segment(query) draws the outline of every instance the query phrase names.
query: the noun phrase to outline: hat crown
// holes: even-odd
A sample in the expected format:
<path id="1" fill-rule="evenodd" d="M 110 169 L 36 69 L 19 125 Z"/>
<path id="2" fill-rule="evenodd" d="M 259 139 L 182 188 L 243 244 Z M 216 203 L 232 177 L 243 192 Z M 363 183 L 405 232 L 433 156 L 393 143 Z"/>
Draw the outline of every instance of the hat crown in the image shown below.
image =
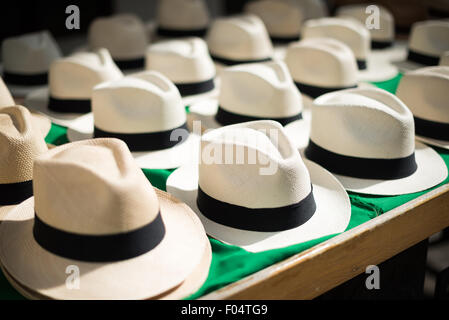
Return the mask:
<path id="1" fill-rule="evenodd" d="M 358 71 L 354 54 L 348 46 L 337 40 L 329 38 L 309 38 L 296 43 L 292 43 L 287 50 L 285 61 L 294 80 L 301 83 L 306 84 L 323 87 L 343 87 L 356 85 Z"/>
<path id="2" fill-rule="evenodd" d="M 302 34 L 303 39 L 321 37 L 327 37 L 336 39 L 346 44 L 353 52 L 357 60 L 358 59 L 365 59 L 370 51 L 370 36 L 369 32 L 364 25 L 355 19 L 345 18 L 323 18 L 319 19 L 307 20 L 303 25 Z"/>
<path id="3" fill-rule="evenodd" d="M 414 124 L 413 115 L 403 102 L 395 96 L 383 90 L 382 89 L 351 89 L 338 91 L 326 94 L 316 99 L 312 107 L 312 122 L 310 139 L 323 148 L 342 155 L 363 158 L 390 159 L 408 157 L 414 152 Z"/>
<path id="4" fill-rule="evenodd" d="M 199 166 L 199 186 L 209 196 L 224 202 L 249 208 L 274 208 L 294 204 L 305 198 L 311 192 L 311 183 L 309 174 L 299 154 L 285 134 L 281 125 L 273 121 L 256 121 L 228 126 L 214 130 L 202 136 L 201 143 L 202 160 Z M 213 156 L 222 163 L 214 161 L 204 162 L 206 156 Z M 261 174 L 263 168 L 267 169 L 271 165 L 274 171 Z M 216 150 L 222 150 L 222 152 L 215 153 Z M 225 162 L 231 158 L 231 163 Z M 232 155 L 229 150 L 233 150 Z M 241 155 L 245 159 L 240 159 Z"/>
<path id="5" fill-rule="evenodd" d="M 12 106 L 16 104 L 15 103 L 13 97 L 12 97 L 10 92 L 4 82 L 2 78 L 0 76 L 0 107 Z"/>
<path id="6" fill-rule="evenodd" d="M 139 228 L 149 223 L 155 219 L 159 211 L 159 203 L 154 190 L 134 161 L 125 143 L 116 139 L 97 139 L 68 144 L 53 149 L 41 156 L 35 161 L 33 186 L 35 201 L 35 210 L 40 220 L 53 227 L 63 231 L 86 235 L 108 235 L 131 231 Z"/>
<path id="7" fill-rule="evenodd" d="M 30 112 L 24 106 L 10 106 L 1 108 L 0 109 L 0 184 L 15 183 L 29 181 L 33 179 L 33 162 L 37 156 L 47 151 L 47 147 L 40 131 L 33 123 Z"/>
<path id="8" fill-rule="evenodd" d="M 273 52 L 273 48 L 266 29 L 261 19 L 254 15 L 247 14 L 223 18 L 219 18 L 214 21 L 207 35 L 207 43 L 212 54 L 231 59 L 243 60 L 264 59 L 272 56 Z"/>
<path id="9" fill-rule="evenodd" d="M 447 93 L 449 89 L 449 67 L 439 66 L 434 67 L 427 67 L 406 73 L 402 78 L 399 84 L 396 94 L 410 109 L 414 116 L 423 119 L 445 123 L 449 123 L 449 106 L 447 102 Z"/>
<path id="10" fill-rule="evenodd" d="M 121 133 L 144 133 L 165 131 L 179 127 L 186 122 L 186 117 L 183 102 L 178 90 L 173 83 L 160 73 L 152 71 L 146 71 L 114 81 L 102 84 L 96 87 L 93 92 L 92 99 L 92 108 L 95 120 L 95 125 L 102 130 L 107 131 Z"/>
<path id="11" fill-rule="evenodd" d="M 375 4 L 379 9 L 379 28 L 374 28 L 369 30 L 372 40 L 389 41 L 394 40 L 395 30 L 394 31 L 395 25 L 393 14 L 388 9 L 383 6 Z M 351 5 L 347 5 L 337 8 L 337 16 L 342 18 L 347 17 L 353 18 L 359 21 L 364 24 L 366 23 L 367 19 L 371 14 L 371 12 L 366 12 L 367 6 L 366 4 L 355 4 Z"/>
<path id="12" fill-rule="evenodd" d="M 92 90 L 94 86 L 102 82 L 115 80 L 121 78 L 123 75 L 113 61 L 109 53 L 106 49 L 101 49 L 93 53 L 81 52 L 68 57 L 56 60 L 50 67 L 49 79 L 50 91 L 51 95 L 56 98 L 69 99 L 90 99 Z"/>
<path id="13" fill-rule="evenodd" d="M 273 0 L 262 0 L 250 2 L 245 6 L 245 11 L 251 14 L 254 14 L 261 18 L 265 25 L 270 35 L 275 36 L 295 36 L 299 35 L 301 24 L 303 17 L 300 8 L 289 3 Z"/>
<path id="14" fill-rule="evenodd" d="M 129 14 L 121 14 L 115 16 L 98 18 L 90 25 L 88 33 L 89 46 L 93 49 L 106 48 L 115 59 L 132 59 L 144 57 L 146 47 L 148 42 L 147 35 L 143 22 L 136 16 Z"/>
<path id="15" fill-rule="evenodd" d="M 302 111 L 302 99 L 300 94 L 293 82 L 286 66 L 283 62 L 268 62 L 270 63 L 250 64 L 246 64 L 225 69 L 220 73 L 221 81 L 221 88 L 219 98 L 219 103 L 222 108 L 231 112 L 248 116 L 272 118 L 290 117 L 296 115 Z"/>
<path id="16" fill-rule="evenodd" d="M 443 52 L 449 50 L 449 22 L 442 20 L 431 20 L 429 21 L 424 21 L 413 24 L 409 40 L 409 49 L 418 52 L 418 53 L 431 55 L 439 57 Z"/>
<path id="17" fill-rule="evenodd" d="M 151 45 L 147 51 L 146 58 L 146 69 L 160 72 L 166 76 L 172 81 L 176 83 L 190 83 L 204 81 L 211 79 L 215 76 L 215 67 L 208 51 L 207 44 L 200 38 L 193 37 L 188 38 L 165 41 Z"/>
<path id="18" fill-rule="evenodd" d="M 195 29 L 206 28 L 210 20 L 208 8 L 204 0 L 163 0 L 159 2 L 157 12 L 157 21 L 160 26 L 163 27 L 175 29 Z"/>
<path id="19" fill-rule="evenodd" d="M 16 73 L 30 74 L 35 73 L 42 73 L 47 72 L 52 62 L 62 56 L 62 54 L 56 42 L 50 33 L 47 30 L 39 32 L 26 34 L 19 36 L 5 39 L 2 44 L 2 53 L 4 68 L 5 71 Z"/>

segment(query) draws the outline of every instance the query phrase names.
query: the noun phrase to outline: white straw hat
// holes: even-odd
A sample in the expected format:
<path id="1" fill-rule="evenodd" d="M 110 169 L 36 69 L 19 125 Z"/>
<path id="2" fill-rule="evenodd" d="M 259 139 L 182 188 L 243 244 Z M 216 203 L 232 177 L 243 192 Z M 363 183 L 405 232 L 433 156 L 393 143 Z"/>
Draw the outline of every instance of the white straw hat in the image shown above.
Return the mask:
<path id="1" fill-rule="evenodd" d="M 370 42 L 370 34 L 366 26 L 354 18 L 323 18 L 306 21 L 303 26 L 301 35 L 303 39 L 320 37 L 318 38 L 327 37 L 332 38 L 340 41 L 346 44 L 353 52 L 356 59 L 359 71 L 359 80 L 368 81 L 381 81 L 393 78 L 397 73 L 397 68 L 390 64 L 388 60 L 371 55 Z"/>
<path id="2" fill-rule="evenodd" d="M 141 73 L 128 76 L 118 80 L 102 84 L 94 88 L 92 96 L 92 113 L 80 118 L 69 127 L 67 134 L 69 141 L 75 141 L 97 137 L 108 137 L 119 138 L 127 143 L 138 163 L 142 168 L 157 169 L 170 169 L 175 168 L 196 158 L 198 145 L 198 137 L 194 134 L 189 134 L 186 124 L 186 115 L 184 106 L 179 92 L 172 82 L 160 73 L 153 71 L 146 71 Z"/>
<path id="3" fill-rule="evenodd" d="M 81 116 L 91 111 L 91 95 L 93 87 L 102 82 L 115 80 L 121 78 L 123 75 L 113 61 L 109 53 L 106 49 L 101 49 L 94 53 L 82 52 L 74 54 L 68 57 L 57 60 L 51 65 L 49 76 L 49 89 L 40 89 L 32 92 L 25 98 L 25 105 L 32 110 L 38 111 L 46 115 L 55 123 L 64 126 L 68 126 L 75 120 Z"/>
<path id="4" fill-rule="evenodd" d="M 158 42 L 149 47 L 146 54 L 146 69 L 160 72 L 175 84 L 183 98 L 185 104 L 188 105 L 199 99 L 203 99 L 207 97 L 215 97 L 219 94 L 215 85 L 214 80 L 216 73 L 214 64 L 209 54 L 206 42 L 196 36 L 192 38 L 178 39 Z"/>
<path id="5" fill-rule="evenodd" d="M 261 19 L 254 15 L 239 15 L 228 17 L 215 19 L 210 28 L 207 35 L 207 42 L 210 53 L 215 62 L 221 65 L 232 65 L 244 63 L 258 62 L 262 62 L 271 60 L 273 56 L 273 48 L 267 31 Z"/>
<path id="6" fill-rule="evenodd" d="M 32 90 L 38 87 L 47 86 L 48 80 L 48 72 L 51 63 L 62 56 L 61 51 L 49 31 L 42 31 L 34 33 L 26 34 L 19 36 L 5 39 L 2 44 L 3 78 L 14 97 L 23 97 Z"/>
<path id="7" fill-rule="evenodd" d="M 445 20 L 428 20 L 414 23 L 409 37 L 407 60 L 394 63 L 403 72 L 416 69 L 427 66 L 438 65 L 441 56 L 445 51 L 449 51 L 449 21 Z"/>
<path id="8" fill-rule="evenodd" d="M 279 0 L 292 4 L 297 5 L 300 9 L 302 13 L 303 20 L 316 19 L 325 17 L 329 16 L 329 12 L 325 1 L 321 0 Z"/>
<path id="9" fill-rule="evenodd" d="M 351 49 L 343 43 L 337 40 L 330 38 L 309 38 L 298 42 L 290 44 L 287 50 L 285 61 L 291 75 L 296 85 L 300 91 L 307 106 L 310 106 L 313 100 L 319 96 L 326 93 L 343 89 L 357 87 L 358 75 L 356 60 Z"/>
<path id="10" fill-rule="evenodd" d="M 349 223 L 351 212 L 349 198 L 341 185 L 331 174 L 321 167 L 309 161 L 304 162 L 279 123 L 272 121 L 255 121 L 225 127 L 211 131 L 201 138 L 201 157 L 199 165 L 184 166 L 174 171 L 167 180 L 167 191 L 184 201 L 197 213 L 209 235 L 226 243 L 239 246 L 248 251 L 256 252 L 283 247 L 344 231 Z M 212 152 L 214 159 L 208 159 Z"/>
<path id="11" fill-rule="evenodd" d="M 32 187 L 33 171 L 32 169 L 33 163 L 37 156 L 47 151 L 47 146 L 44 139 L 49 130 L 51 125 L 49 120 L 39 115 L 31 115 L 29 111 L 24 107 L 11 105 L 6 107 L 0 107 L 0 211 L 0 224 L 8 212 L 13 209 L 15 205 L 32 196 L 33 191 Z"/>
<path id="12" fill-rule="evenodd" d="M 447 177 L 447 168 L 442 158 L 432 149 L 422 144 L 417 142 L 415 148 L 415 139 L 413 115 L 403 102 L 393 95 L 381 89 L 348 89 L 326 94 L 316 99 L 313 104 L 312 111 L 312 122 L 309 145 L 304 152 L 307 158 L 318 163 L 336 175 L 339 180 L 347 190 L 366 194 L 385 195 L 397 195 L 422 191 L 437 185 Z"/>
<path id="13" fill-rule="evenodd" d="M 449 108 L 447 96 L 449 89 L 449 67 L 440 66 L 428 67 L 408 72 L 401 78 L 396 94 L 410 109 L 414 116 L 416 137 L 419 140 L 429 144 L 447 149 L 449 149 Z"/>
<path id="14" fill-rule="evenodd" d="M 259 16 L 264 23 L 272 41 L 276 43 L 286 43 L 299 40 L 300 30 L 303 17 L 299 6 L 293 4 L 288 2 L 273 0 L 258 0 L 249 2 L 245 7 L 245 12 Z"/>
<path id="15" fill-rule="evenodd" d="M 108 49 L 112 57 L 119 68 L 123 70 L 140 70 L 144 68 L 145 62 L 145 51 L 148 44 L 148 36 L 144 24 L 137 16 L 130 14 L 121 14 L 109 17 L 101 17 L 94 20 L 89 27 L 88 36 L 89 46 L 91 50 L 97 50 L 101 48 Z"/>
<path id="16" fill-rule="evenodd" d="M 157 35 L 161 37 L 175 38 L 196 36 L 197 37 L 202 37 L 206 34 L 210 19 L 208 8 L 204 0 L 160 0 L 158 4 L 157 15 Z"/>
<path id="17" fill-rule="evenodd" d="M 449 51 L 447 51 L 443 53 L 440 58 L 439 63 L 440 66 L 449 66 Z"/>
<path id="18" fill-rule="evenodd" d="M 21 204 L 8 214 L 0 229 L 0 258 L 3 268 L 19 283 L 42 295 L 55 299 L 144 299 L 158 296 L 181 285 L 200 264 L 208 244 L 208 240 L 200 223 L 193 212 L 184 204 L 153 188 L 133 159 L 125 143 L 115 139 L 97 139 L 60 146 L 35 159 L 33 184 L 34 196 Z M 66 270 L 68 266 L 77 267 L 79 271 L 79 288 L 75 290 L 66 285 L 67 277 Z"/>
<path id="19" fill-rule="evenodd" d="M 212 129 L 227 125 L 258 120 L 275 120 L 284 125 L 289 136 L 293 138 L 298 147 L 305 146 L 308 140 L 309 122 L 309 116 L 303 112 L 303 106 L 301 94 L 294 84 L 285 63 L 278 61 L 264 63 L 244 64 L 224 69 L 220 74 L 220 92 L 218 100 L 201 101 L 190 106 L 191 119 L 201 121 L 202 129 Z"/>

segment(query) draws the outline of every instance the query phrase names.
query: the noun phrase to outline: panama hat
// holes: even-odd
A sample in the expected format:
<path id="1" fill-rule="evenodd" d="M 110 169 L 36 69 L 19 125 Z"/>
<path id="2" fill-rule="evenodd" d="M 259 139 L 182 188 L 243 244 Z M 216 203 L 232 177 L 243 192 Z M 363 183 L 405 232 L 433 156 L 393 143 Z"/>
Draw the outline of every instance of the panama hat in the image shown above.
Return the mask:
<path id="1" fill-rule="evenodd" d="M 218 66 L 227 66 L 245 63 L 264 62 L 273 59 L 273 48 L 267 31 L 261 19 L 254 15 L 247 14 L 245 15 L 239 15 L 215 19 L 208 32 L 206 38 L 209 50 L 212 57 Z"/>
<path id="2" fill-rule="evenodd" d="M 401 79 L 396 94 L 410 109 L 414 116 L 416 137 L 417 139 L 426 143 L 447 149 L 449 149 L 449 108 L 447 94 L 449 91 L 449 67 L 440 66 L 429 67 L 407 72 Z"/>
<path id="3" fill-rule="evenodd" d="M 109 17 L 101 17 L 94 20 L 91 24 L 88 31 L 88 41 L 90 50 L 97 50 L 102 48 L 108 49 L 116 65 L 122 70 L 140 70 L 144 69 L 145 61 L 145 51 L 148 44 L 148 36 L 144 24 L 137 16 L 129 14 L 120 14 Z"/>
<path id="4" fill-rule="evenodd" d="M 189 105 L 194 101 L 208 97 L 216 97 L 218 94 L 218 90 L 215 85 L 215 79 L 216 72 L 214 64 L 209 54 L 207 46 L 204 40 L 196 37 L 178 39 L 158 42 L 149 47 L 146 54 L 146 69 L 160 72 L 175 84 L 184 100 L 185 105 Z"/>
<path id="5" fill-rule="evenodd" d="M 25 98 L 25 105 L 29 108 L 47 115 L 54 123 L 68 127 L 74 120 L 91 111 L 91 95 L 93 87 L 98 84 L 107 81 L 115 80 L 124 76 L 114 63 L 109 53 L 106 49 L 101 49 L 94 53 L 80 52 L 72 55 L 68 57 L 56 60 L 50 67 L 49 80 L 49 89 L 46 88 L 33 91 Z"/>
<path id="6" fill-rule="evenodd" d="M 300 30 L 302 19 L 302 13 L 299 7 L 287 2 L 271 0 L 258 0 L 249 2 L 245 7 L 245 12 L 258 16 L 264 23 L 273 43 L 287 43 L 299 40 Z"/>
<path id="7" fill-rule="evenodd" d="M 92 95 L 92 113 L 80 118 L 69 127 L 67 134 L 69 141 L 103 137 L 119 138 L 127 143 L 138 163 L 142 168 L 157 169 L 172 169 L 195 159 L 198 143 L 198 137 L 194 134 L 189 134 L 186 124 L 186 112 L 180 95 L 175 85 L 163 75 L 154 71 L 146 71 L 141 73 L 128 76 L 118 80 L 102 84 L 94 88 Z"/>
<path id="8" fill-rule="evenodd" d="M 0 224 L 8 212 L 14 208 L 19 203 L 32 196 L 33 191 L 32 186 L 33 172 L 32 167 L 34 159 L 41 154 L 47 151 L 47 147 L 44 138 L 50 129 L 50 121 L 39 115 L 31 115 L 29 111 L 24 107 L 11 105 L 6 107 L 0 106 L 0 151 L 0 192 Z M 3 94 L 0 99 L 2 100 Z"/>
<path id="9" fill-rule="evenodd" d="M 434 186 L 443 181 L 447 176 L 447 168 L 442 158 L 432 149 L 418 142 L 415 147 L 415 137 L 413 115 L 403 102 L 395 96 L 382 89 L 349 89 L 326 94 L 316 99 L 312 107 L 312 121 L 309 145 L 305 150 L 305 156 L 326 168 L 333 173 L 346 189 L 354 192 L 378 195 L 395 195 L 411 193 L 425 190 Z"/>
<path id="10" fill-rule="evenodd" d="M 187 1 L 183 0 L 160 0 L 158 4 L 156 15 L 156 36 L 165 38 L 196 37 L 202 37 L 206 34 L 210 21 L 210 15 L 206 4 L 204 0 L 191 0 Z"/>
<path id="11" fill-rule="evenodd" d="M 329 12 L 327 6 L 323 0 L 280 0 L 292 4 L 297 5 L 300 9 L 302 13 L 303 20 L 315 19 L 329 16 Z"/>
<path id="12" fill-rule="evenodd" d="M 48 71 L 51 63 L 62 56 L 61 52 L 56 42 L 52 36 L 48 31 L 39 31 L 41 32 L 31 33 L 5 39 L 2 44 L 3 74 L 3 78 L 14 97 L 23 97 L 32 90 L 43 86 L 47 86 L 48 80 Z"/>
<path id="13" fill-rule="evenodd" d="M 371 81 L 381 81 L 393 78 L 397 73 L 397 68 L 384 59 L 379 58 L 371 55 L 370 44 L 370 34 L 366 26 L 355 19 L 349 18 L 322 18 L 309 20 L 304 23 L 301 34 L 303 39 L 328 37 L 338 40 L 346 44 L 353 52 L 356 59 L 359 71 L 358 80 Z"/>
<path id="14" fill-rule="evenodd" d="M 208 240 L 200 223 L 193 212 L 184 204 L 160 191 L 154 189 L 136 164 L 125 144 L 117 139 L 99 139 L 64 145 L 53 149 L 34 161 L 34 197 L 27 200 L 10 212 L 0 227 L 0 259 L 3 267 L 18 282 L 42 295 L 55 299 L 144 299 L 158 296 L 180 285 L 199 266 L 208 244 Z M 67 277 L 66 266 L 76 266 L 79 270 L 79 289 L 74 290 L 66 286 Z"/>
<path id="15" fill-rule="evenodd" d="M 411 33 L 409 38 L 407 60 L 394 62 L 402 72 L 413 70 L 427 66 L 433 66 L 438 65 L 441 54 L 449 50 L 449 21 L 445 20 L 431 20 L 413 23 Z"/>
<path id="16" fill-rule="evenodd" d="M 223 242 L 239 246 L 250 252 L 256 252 L 283 247 L 344 231 L 349 223 L 351 212 L 349 198 L 342 186 L 331 174 L 321 167 L 307 160 L 303 162 L 300 155 L 280 124 L 273 121 L 255 121 L 225 127 L 211 131 L 201 137 L 201 157 L 199 165 L 188 165 L 175 170 L 167 179 L 167 190 L 176 197 L 183 200 L 197 213 L 209 235 Z M 207 159 L 213 151 L 213 159 Z"/>
<path id="17" fill-rule="evenodd" d="M 356 87 L 358 79 L 357 76 L 358 72 L 357 67 L 356 60 L 353 53 L 349 47 L 340 41 L 330 38 L 309 38 L 298 42 L 290 44 L 287 50 L 285 61 L 291 75 L 296 85 L 302 94 L 305 105 L 309 107 L 315 98 L 329 92 Z"/>
<path id="18" fill-rule="evenodd" d="M 257 120 L 276 120 L 286 127 L 287 134 L 293 137 L 298 147 L 306 145 L 308 140 L 309 124 L 310 119 L 309 114 L 303 112 L 303 106 L 301 94 L 294 85 L 285 63 L 278 61 L 272 62 L 240 65 L 224 69 L 220 74 L 221 86 L 218 100 L 201 101 L 190 106 L 190 113 L 193 120 L 200 121 L 203 129 L 214 129 L 222 126 Z"/>
<path id="19" fill-rule="evenodd" d="M 440 58 L 439 65 L 442 66 L 449 66 L 449 51 L 447 51 L 443 53 Z"/>

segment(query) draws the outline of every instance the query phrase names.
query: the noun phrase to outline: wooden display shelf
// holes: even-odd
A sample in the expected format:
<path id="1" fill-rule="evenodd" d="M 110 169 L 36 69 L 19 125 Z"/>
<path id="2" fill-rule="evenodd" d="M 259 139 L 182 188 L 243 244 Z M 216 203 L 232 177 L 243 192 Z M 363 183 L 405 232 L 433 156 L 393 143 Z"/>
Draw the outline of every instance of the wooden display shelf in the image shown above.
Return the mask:
<path id="1" fill-rule="evenodd" d="M 434 190 L 335 237 L 243 279 L 202 297 L 201 299 L 312 299 L 326 292 L 364 272 L 368 265 L 377 265 L 449 226 L 449 183 Z"/>

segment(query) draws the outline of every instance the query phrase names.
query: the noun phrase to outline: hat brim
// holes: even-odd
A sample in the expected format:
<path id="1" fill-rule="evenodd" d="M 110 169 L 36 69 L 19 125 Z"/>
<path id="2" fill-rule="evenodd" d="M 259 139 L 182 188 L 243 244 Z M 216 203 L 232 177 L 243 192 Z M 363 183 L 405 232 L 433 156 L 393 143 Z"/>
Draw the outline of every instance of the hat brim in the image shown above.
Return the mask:
<path id="1" fill-rule="evenodd" d="M 438 153 L 431 148 L 421 143 L 416 142 L 415 147 L 415 157 L 417 165 L 417 170 L 411 175 L 405 178 L 390 180 L 361 179 L 335 174 L 335 176 L 347 190 L 354 192 L 365 194 L 391 196 L 413 193 L 423 191 L 435 186 L 445 180 L 448 175 L 448 171 L 444 161 Z"/>
<path id="2" fill-rule="evenodd" d="M 418 140 L 424 143 L 429 145 L 434 146 L 448 150 L 449 150 L 449 141 L 435 139 L 421 136 L 416 135 L 416 140 Z"/>
<path id="3" fill-rule="evenodd" d="M 66 127 L 67 127 L 76 120 L 86 114 L 68 113 L 60 113 L 51 111 L 48 107 L 49 97 L 49 91 L 47 87 L 43 89 L 36 90 L 28 94 L 24 102 L 24 105 L 31 110 L 42 114 L 49 118 L 53 123 Z"/>
<path id="4" fill-rule="evenodd" d="M 417 63 L 407 60 L 401 60 L 399 61 L 394 61 L 392 64 L 396 66 L 399 70 L 400 72 L 404 73 L 409 71 L 413 71 L 421 68 L 428 67 L 425 65 Z"/>
<path id="5" fill-rule="evenodd" d="M 190 108 L 190 122 L 201 121 L 201 132 L 224 127 L 214 119 L 218 109 L 218 101 L 215 99 L 210 99 L 208 100 L 204 100 L 194 104 Z M 292 122 L 284 126 L 288 137 L 293 141 L 296 148 L 301 148 L 306 146 L 308 142 L 310 130 L 311 114 L 310 108 L 305 107 L 302 112 L 303 114 L 303 118 Z"/>
<path id="6" fill-rule="evenodd" d="M 171 148 L 156 151 L 140 152 L 132 152 L 132 154 L 139 166 L 146 169 L 173 169 L 189 163 L 197 163 L 199 143 L 199 136 L 193 133 L 190 133 L 186 141 Z M 79 118 L 70 125 L 67 130 L 67 137 L 69 142 L 73 142 L 90 139 L 94 138 L 94 118 L 92 112 Z"/>
<path id="7" fill-rule="evenodd" d="M 369 55 L 367 61 L 367 69 L 363 70 L 358 70 L 358 81 L 366 81 L 377 82 L 386 81 L 396 77 L 399 72 L 398 68 L 390 62 L 374 55 Z"/>
<path id="8" fill-rule="evenodd" d="M 167 180 L 167 191 L 187 203 L 198 215 L 209 235 L 225 243 L 238 246 L 250 252 L 257 252 L 284 247 L 329 235 L 345 231 L 349 223 L 351 215 L 351 206 L 349 198 L 343 187 L 327 170 L 308 160 L 303 161 L 308 168 L 313 186 L 313 192 L 317 207 L 315 213 L 310 220 L 298 227 L 286 231 L 276 232 L 260 232 L 243 230 L 226 226 L 215 222 L 205 217 L 198 208 L 196 203 L 198 188 L 198 166 L 184 166 L 174 171 Z"/>
<path id="9" fill-rule="evenodd" d="M 34 198 L 28 199 L 8 214 L 5 221 L 0 225 L 0 256 L 3 268 L 18 282 L 41 295 L 54 299 L 148 299 L 162 294 L 182 284 L 187 278 L 199 265 L 209 242 L 204 232 L 203 226 L 189 207 L 166 193 L 155 189 L 159 200 L 161 213 L 166 229 L 165 237 L 158 246 L 147 253 L 131 259 L 107 263 L 95 263 L 72 260 L 58 256 L 42 248 L 35 240 L 33 236 L 34 212 Z M 75 264 L 79 269 L 79 289 L 67 288 L 66 283 L 67 278 L 66 267 Z M 200 278 L 205 278 L 203 273 Z"/>
<path id="10" fill-rule="evenodd" d="M 210 91 L 204 93 L 193 95 L 183 97 L 182 99 L 185 106 L 190 106 L 195 103 L 202 101 L 206 99 L 214 99 L 218 98 L 219 94 L 219 82 L 216 78 L 214 81 L 214 89 Z"/>

